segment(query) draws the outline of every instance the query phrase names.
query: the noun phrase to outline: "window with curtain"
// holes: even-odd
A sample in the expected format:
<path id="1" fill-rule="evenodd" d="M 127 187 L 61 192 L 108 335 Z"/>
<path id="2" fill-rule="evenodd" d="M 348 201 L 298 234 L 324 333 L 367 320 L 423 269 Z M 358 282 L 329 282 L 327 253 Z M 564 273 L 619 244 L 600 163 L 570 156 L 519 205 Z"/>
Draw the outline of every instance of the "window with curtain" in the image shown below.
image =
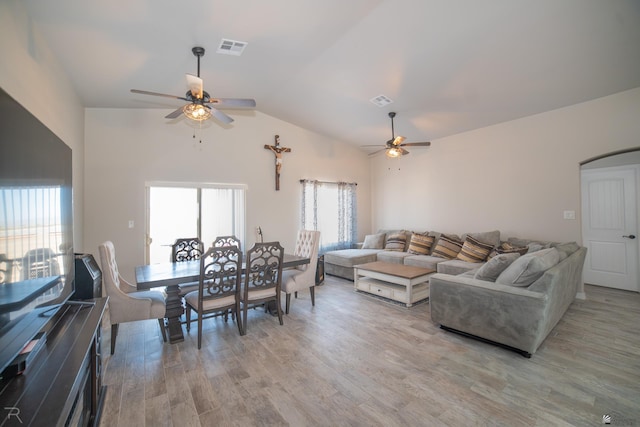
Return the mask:
<path id="1" fill-rule="evenodd" d="M 206 249 L 219 236 L 234 235 L 239 238 L 244 249 L 245 231 L 245 208 L 246 186 L 238 184 L 175 184 L 161 183 L 157 184 L 149 184 L 147 194 L 148 217 L 147 262 L 152 263 L 169 262 L 171 254 L 171 246 L 177 238 L 197 237 L 204 242 Z"/>
<path id="2" fill-rule="evenodd" d="M 356 191 L 357 183 L 327 182 L 302 180 L 302 229 L 317 230 L 321 232 L 320 253 L 332 250 L 352 248 L 357 241 L 357 232 Z"/>

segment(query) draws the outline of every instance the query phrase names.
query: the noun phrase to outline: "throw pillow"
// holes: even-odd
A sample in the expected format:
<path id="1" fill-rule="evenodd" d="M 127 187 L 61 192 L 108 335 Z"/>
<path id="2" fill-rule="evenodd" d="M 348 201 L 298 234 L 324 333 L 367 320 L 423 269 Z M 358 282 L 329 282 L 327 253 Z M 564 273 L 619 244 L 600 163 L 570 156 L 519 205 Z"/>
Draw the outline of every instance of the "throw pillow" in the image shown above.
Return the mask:
<path id="1" fill-rule="evenodd" d="M 555 265 L 559 262 L 559 252 L 554 248 L 550 248 L 541 250 L 521 256 L 517 259 L 498 276 L 496 283 L 515 286 L 524 287 L 528 286 L 542 276 L 544 272 Z"/>
<path id="2" fill-rule="evenodd" d="M 384 233 L 380 233 L 382 234 L 366 235 L 365 237 L 362 249 L 383 249 L 384 247 L 385 239 L 386 235 Z"/>
<path id="3" fill-rule="evenodd" d="M 431 252 L 431 248 L 433 244 L 435 239 L 433 236 L 429 236 L 425 234 L 421 234 L 413 233 L 410 242 L 408 252 L 413 254 L 422 255 L 427 255 Z"/>
<path id="4" fill-rule="evenodd" d="M 432 255 L 438 257 L 448 259 L 455 259 L 457 255 L 460 251 L 462 247 L 463 242 L 459 240 L 456 236 L 442 234 L 436 246 L 433 250 Z"/>
<path id="5" fill-rule="evenodd" d="M 398 233 L 388 234 L 384 249 L 390 251 L 396 251 L 403 252 L 405 247 L 406 241 L 406 236 L 404 232 L 400 232 Z"/>
<path id="6" fill-rule="evenodd" d="M 494 231 L 474 233 L 467 233 L 465 237 L 470 236 L 477 240 L 490 244 L 494 247 L 500 244 L 500 230 L 494 230 Z"/>
<path id="7" fill-rule="evenodd" d="M 514 253 L 518 253 L 520 255 L 525 255 L 529 251 L 529 247 L 527 246 L 518 247 L 508 242 L 503 242 L 502 244 L 493 250 L 489 255 L 487 259 L 490 260 L 494 257 L 500 254 Z"/>
<path id="8" fill-rule="evenodd" d="M 513 253 L 499 254 L 486 263 L 477 270 L 474 277 L 476 279 L 495 282 L 499 275 L 517 259 L 520 257 L 520 253 Z"/>
<path id="9" fill-rule="evenodd" d="M 571 243 L 561 243 L 553 246 L 559 251 L 560 257 L 560 261 L 564 260 L 565 259 L 579 249 L 579 245 L 578 244 L 574 242 L 569 242 Z"/>
<path id="10" fill-rule="evenodd" d="M 465 240 L 460 252 L 457 255 L 457 259 L 468 262 L 476 263 L 483 262 L 487 259 L 487 257 L 493 248 L 492 244 L 482 242 L 468 235 Z"/>

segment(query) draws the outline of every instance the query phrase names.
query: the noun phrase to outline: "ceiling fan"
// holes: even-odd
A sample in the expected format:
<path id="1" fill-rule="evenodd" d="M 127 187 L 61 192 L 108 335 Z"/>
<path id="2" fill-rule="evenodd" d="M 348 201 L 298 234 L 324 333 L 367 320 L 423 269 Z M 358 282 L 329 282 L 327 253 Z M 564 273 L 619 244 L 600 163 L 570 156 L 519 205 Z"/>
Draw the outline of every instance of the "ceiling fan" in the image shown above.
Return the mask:
<path id="1" fill-rule="evenodd" d="M 201 47 L 193 47 L 192 52 L 197 58 L 197 76 L 190 74 L 186 74 L 187 84 L 189 88 L 184 97 L 141 90 L 131 89 L 131 92 L 140 94 L 167 97 L 190 102 L 184 106 L 165 116 L 165 118 L 170 119 L 176 118 L 182 114 L 192 120 L 199 121 L 203 121 L 208 119 L 212 116 L 224 123 L 228 124 L 234 121 L 231 117 L 221 111 L 217 108 L 253 108 L 257 105 L 254 99 L 229 98 L 212 98 L 207 92 L 203 90 L 203 81 L 200 77 L 200 58 L 205 54 L 205 49 Z"/>
<path id="2" fill-rule="evenodd" d="M 432 144 L 429 142 L 424 142 L 402 143 L 406 138 L 402 136 L 395 136 L 394 129 L 394 124 L 393 120 L 396 115 L 396 112 L 389 112 L 388 114 L 391 119 L 392 138 L 386 142 L 385 147 L 368 155 L 372 156 L 386 149 L 386 154 L 388 157 L 395 158 L 401 155 L 409 154 L 409 152 L 402 147 L 409 146 L 429 146 Z M 364 146 L 363 147 L 378 147 L 379 145 Z"/>

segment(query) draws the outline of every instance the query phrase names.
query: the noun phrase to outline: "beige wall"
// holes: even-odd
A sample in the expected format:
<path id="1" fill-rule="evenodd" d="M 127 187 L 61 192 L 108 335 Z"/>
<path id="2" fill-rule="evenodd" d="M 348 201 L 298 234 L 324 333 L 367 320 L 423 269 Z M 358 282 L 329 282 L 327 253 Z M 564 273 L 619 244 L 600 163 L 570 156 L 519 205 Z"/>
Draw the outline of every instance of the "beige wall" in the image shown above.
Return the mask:
<path id="1" fill-rule="evenodd" d="M 15 0 L 2 0 L 0 4 L 0 51 L 2 55 L 0 62 L 0 86 L 10 95 L 34 115 L 72 149 L 73 164 L 74 212 L 74 248 L 76 252 L 82 251 L 83 233 L 83 158 L 84 108 L 61 67 L 49 50 L 46 42 L 32 25 L 27 16 L 21 1 Z"/>
<path id="2" fill-rule="evenodd" d="M 193 137 L 194 129 L 184 119 L 169 124 L 164 117 L 171 110 L 145 109 L 86 109 L 85 167 L 85 246 L 89 252 L 97 253 L 97 246 L 104 240 L 113 240 L 116 247 L 119 267 L 125 278 L 132 279 L 134 267 L 144 263 L 145 183 L 151 181 L 238 183 L 247 184 L 247 246 L 255 241 L 255 226 L 262 226 L 265 240 L 280 240 L 284 247 L 292 251 L 299 226 L 301 186 L 299 180 L 303 178 L 333 181 L 358 182 L 358 215 L 362 237 L 370 228 L 370 210 L 369 161 L 366 154 L 353 147 L 313 133 L 258 112 L 229 111 L 236 121 L 229 126 L 223 126 L 211 120 Z M 275 160 L 272 152 L 263 148 L 265 144 L 273 144 L 275 134 L 280 135 L 280 144 L 293 150 L 283 156 L 280 191 L 275 191 Z M 134 220 L 134 229 L 128 228 L 128 220 Z"/>
<path id="3" fill-rule="evenodd" d="M 234 115 L 238 121 L 230 129 L 210 128 L 202 131 L 203 145 L 193 144 L 192 129 L 181 123 L 167 125 L 161 110 L 86 110 L 86 114 L 69 81 L 18 0 L 0 1 L 0 86 L 36 116 L 73 149 L 74 174 L 75 250 L 95 253 L 98 242 L 112 237 L 131 266 L 143 260 L 144 182 L 152 180 L 207 181 L 227 182 L 243 180 L 249 185 L 248 237 L 256 225 L 262 226 L 268 239 L 298 226 L 299 178 L 358 181 L 360 237 L 378 228 L 402 227 L 458 232 L 500 229 L 507 236 L 580 241 L 580 211 L 579 162 L 605 153 L 640 146 L 640 88 L 585 103 L 434 141 L 429 149 L 414 148 L 407 157 L 392 161 L 382 156 L 371 160 L 372 187 L 368 186 L 369 170 L 359 151 L 262 114 Z M 295 150 L 285 157 L 281 192 L 273 192 L 273 158 L 261 145 L 272 142 L 274 133 L 282 136 L 282 144 Z M 224 161 L 213 153 L 213 143 L 242 148 L 224 153 Z M 563 210 L 576 210 L 577 220 L 562 220 Z M 88 154 L 86 168 L 84 164 L 85 122 Z M 129 218 L 137 223 L 133 231 L 125 228 Z M 291 244 L 291 231 L 284 242 Z"/>
<path id="4" fill-rule="evenodd" d="M 395 160 L 380 156 L 372 160 L 373 228 L 402 228 L 459 233 L 500 229 L 503 237 L 513 236 L 563 241 L 581 241 L 580 188 L 580 162 L 605 153 L 640 146 L 640 88 L 631 90 L 592 101 L 433 141 L 430 148 L 413 148 L 410 155 Z M 576 220 L 563 220 L 564 210 L 576 211 Z"/>

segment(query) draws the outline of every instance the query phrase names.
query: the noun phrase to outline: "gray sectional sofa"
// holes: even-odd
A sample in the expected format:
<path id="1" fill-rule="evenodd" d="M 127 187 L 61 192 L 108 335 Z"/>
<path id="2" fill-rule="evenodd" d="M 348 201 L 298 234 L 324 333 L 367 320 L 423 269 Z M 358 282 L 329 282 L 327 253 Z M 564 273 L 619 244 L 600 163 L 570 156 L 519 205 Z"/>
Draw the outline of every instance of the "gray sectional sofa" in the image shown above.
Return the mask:
<path id="1" fill-rule="evenodd" d="M 430 277 L 430 308 L 432 320 L 444 329 L 505 347 L 529 357 L 534 353 L 562 317 L 571 303 L 583 289 L 582 274 L 587 249 L 574 243 L 544 242 L 511 238 L 501 242 L 499 231 L 467 234 L 458 239 L 484 242 L 493 248 L 487 260 L 471 262 L 453 255 L 453 259 L 442 258 L 442 253 L 436 250 L 441 237 L 452 236 L 432 232 L 427 235 L 433 236 L 432 253 L 418 254 L 408 248 L 411 232 L 382 230 L 376 235 L 368 236 L 361 248 L 332 251 L 325 254 L 325 273 L 353 280 L 353 266 L 368 262 L 381 261 L 433 268 L 438 272 Z M 392 234 L 397 237 L 400 233 L 406 233 L 406 245 L 396 242 L 392 250 L 384 248 L 389 242 L 374 242 L 368 237 Z"/>
<path id="2" fill-rule="evenodd" d="M 515 260 L 494 281 L 479 279 L 477 270 L 459 275 L 435 274 L 430 277 L 430 307 L 432 320 L 444 329 L 482 339 L 517 351 L 526 357 L 531 357 L 565 313 L 582 285 L 582 272 L 587 249 L 571 242 L 522 256 Z M 538 253 L 549 258 L 547 265 L 534 259 Z M 554 251 L 558 253 L 557 262 L 553 262 Z M 527 280 L 520 280 L 525 276 L 529 276 Z"/>
<path id="3" fill-rule="evenodd" d="M 386 236 L 399 233 L 404 233 L 406 238 L 404 250 L 385 250 L 384 242 L 371 245 L 376 247 L 371 248 L 367 247 L 366 242 L 359 244 L 360 248 L 331 251 L 324 254 L 325 273 L 354 281 L 352 266 L 377 261 L 382 261 L 415 266 L 433 269 L 440 273 L 451 274 L 460 274 L 478 268 L 483 263 L 477 263 L 454 259 L 449 260 L 441 257 L 435 256 L 430 252 L 426 254 L 415 254 L 410 252 L 409 248 L 413 232 L 404 230 L 380 230 L 375 236 Z M 464 240 L 468 235 L 497 247 L 500 242 L 500 232 L 496 231 L 463 234 L 459 239 Z M 434 241 L 431 250 L 435 248 L 442 233 L 438 232 L 428 232 L 428 236 L 434 236 Z"/>

